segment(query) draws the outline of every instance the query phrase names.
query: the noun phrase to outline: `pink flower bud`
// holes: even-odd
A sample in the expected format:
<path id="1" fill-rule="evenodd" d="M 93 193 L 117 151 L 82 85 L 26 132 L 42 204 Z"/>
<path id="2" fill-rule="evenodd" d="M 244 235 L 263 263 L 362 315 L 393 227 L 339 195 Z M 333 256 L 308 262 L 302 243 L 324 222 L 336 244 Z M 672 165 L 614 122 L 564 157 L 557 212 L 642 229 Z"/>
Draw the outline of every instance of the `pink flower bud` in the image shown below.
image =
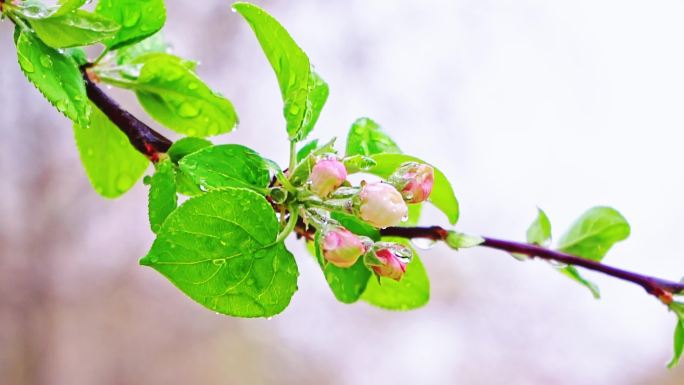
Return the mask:
<path id="1" fill-rule="evenodd" d="M 347 177 L 347 172 L 345 167 L 341 162 L 334 158 L 326 158 L 318 161 L 314 167 L 310 176 L 311 190 L 318 195 L 322 197 L 327 197 L 330 193 L 343 184 Z"/>
<path id="2" fill-rule="evenodd" d="M 399 190 L 405 200 L 409 203 L 419 203 L 427 200 L 432 191 L 434 180 L 434 169 L 428 165 L 415 162 L 408 162 L 401 165 L 388 180 L 393 185 Z"/>
<path id="3" fill-rule="evenodd" d="M 349 267 L 355 264 L 359 257 L 365 253 L 366 247 L 361 238 L 355 235 L 345 228 L 339 227 L 333 230 L 326 232 L 322 240 L 322 249 L 325 259 L 336 266 L 344 268 Z"/>
<path id="4" fill-rule="evenodd" d="M 386 277 L 398 281 L 400 281 L 406 271 L 406 266 L 410 261 L 412 254 L 411 250 L 407 247 L 396 244 L 388 244 L 388 245 L 380 248 L 375 251 L 375 260 L 370 266 L 377 275 Z"/>
<path id="5" fill-rule="evenodd" d="M 382 228 L 398 225 L 408 214 L 408 208 L 401 195 L 392 185 L 380 182 L 364 185 L 359 195 L 360 203 L 359 210 L 359 214 L 361 218 L 375 227 Z"/>

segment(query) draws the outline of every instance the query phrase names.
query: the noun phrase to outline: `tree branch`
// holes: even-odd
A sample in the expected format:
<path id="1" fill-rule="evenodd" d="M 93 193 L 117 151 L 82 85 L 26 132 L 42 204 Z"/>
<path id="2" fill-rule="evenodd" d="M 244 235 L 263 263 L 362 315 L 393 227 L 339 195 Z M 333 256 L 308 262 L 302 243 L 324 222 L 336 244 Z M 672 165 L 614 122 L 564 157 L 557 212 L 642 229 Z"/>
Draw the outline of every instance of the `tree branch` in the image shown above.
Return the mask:
<path id="1" fill-rule="evenodd" d="M 684 293 L 684 283 L 675 282 L 645 275 L 617 268 L 598 262 L 535 245 L 491 238 L 484 238 L 484 242 L 479 246 L 491 248 L 512 253 L 520 254 L 569 265 L 578 266 L 639 285 L 652 295 L 656 297 L 666 304 L 672 303 L 672 294 Z M 447 230 L 437 226 L 431 227 L 392 227 L 380 230 L 383 236 L 392 236 L 406 238 L 422 238 L 444 241 L 448 234 Z"/>
<path id="2" fill-rule="evenodd" d="M 644 275 L 610 266 L 594 261 L 535 245 L 491 238 L 484 238 L 484 242 L 480 246 L 491 248 L 512 253 L 520 254 L 569 265 L 578 266 L 639 285 L 667 305 L 673 301 L 672 294 L 684 293 L 684 284 Z M 84 65 L 81 69 L 89 98 L 128 138 L 133 147 L 148 157 L 151 161 L 156 162 L 159 158 L 159 154 L 167 151 L 173 142 L 157 132 L 123 109 L 91 80 L 88 74 L 88 65 Z M 439 241 L 445 241 L 450 231 L 438 226 L 429 227 L 392 227 L 380 230 L 383 236 L 392 236 L 406 238 L 423 238 Z M 298 234 L 312 240 L 312 229 L 306 229 L 301 221 L 297 225 L 296 230 Z"/>
<path id="3" fill-rule="evenodd" d="M 125 110 L 115 101 L 106 94 L 89 78 L 87 65 L 81 68 L 86 88 L 88 98 L 126 135 L 134 148 L 146 156 L 153 162 L 157 162 L 160 153 L 165 153 L 172 146 L 172 141 L 151 128 L 131 114 Z"/>

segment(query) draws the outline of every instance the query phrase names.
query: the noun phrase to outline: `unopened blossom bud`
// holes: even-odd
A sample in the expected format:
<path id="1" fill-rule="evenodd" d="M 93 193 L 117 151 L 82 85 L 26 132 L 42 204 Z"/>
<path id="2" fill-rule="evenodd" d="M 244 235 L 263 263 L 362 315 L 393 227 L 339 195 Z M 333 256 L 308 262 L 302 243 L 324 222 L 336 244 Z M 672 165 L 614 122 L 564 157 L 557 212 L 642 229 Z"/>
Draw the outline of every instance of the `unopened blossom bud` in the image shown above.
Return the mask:
<path id="1" fill-rule="evenodd" d="M 434 182 L 434 169 L 428 165 L 415 162 L 408 162 L 401 165 L 390 177 L 388 181 L 399 190 L 406 202 L 411 203 L 419 203 L 427 200 L 432 190 Z"/>
<path id="2" fill-rule="evenodd" d="M 360 256 L 364 254 L 366 250 L 363 240 L 346 229 L 341 227 L 336 228 L 326 232 L 322 239 L 322 248 L 323 254 L 326 260 L 336 266 L 344 268 L 354 265 Z"/>
<path id="3" fill-rule="evenodd" d="M 377 275 L 400 281 L 406 271 L 406 267 L 412 257 L 412 253 L 411 249 L 405 246 L 397 244 L 388 243 L 386 244 L 380 244 L 376 245 L 375 255 L 374 261 L 370 262 L 370 266 Z"/>
<path id="4" fill-rule="evenodd" d="M 318 161 L 313 168 L 309 179 L 311 183 L 311 190 L 318 195 L 322 197 L 327 197 L 330 193 L 343 184 L 347 177 L 347 172 L 345 167 L 341 162 L 334 158 L 327 158 Z"/>
<path id="5" fill-rule="evenodd" d="M 359 195 L 360 202 L 359 209 L 359 216 L 364 220 L 374 226 L 379 228 L 383 228 L 398 225 L 408 214 L 408 208 L 401 195 L 392 185 L 386 183 L 378 182 L 364 185 Z"/>

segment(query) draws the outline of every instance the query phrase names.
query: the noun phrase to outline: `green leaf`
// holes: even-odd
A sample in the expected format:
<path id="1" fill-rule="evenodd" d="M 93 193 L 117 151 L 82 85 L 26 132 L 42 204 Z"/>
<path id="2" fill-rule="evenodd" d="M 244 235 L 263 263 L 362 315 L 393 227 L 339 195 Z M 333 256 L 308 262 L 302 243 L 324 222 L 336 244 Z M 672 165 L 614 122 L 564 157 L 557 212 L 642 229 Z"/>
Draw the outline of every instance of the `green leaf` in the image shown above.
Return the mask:
<path id="1" fill-rule="evenodd" d="M 595 207 L 586 212 L 573 224 L 568 232 L 560 239 L 558 249 L 566 253 L 596 261 L 601 261 L 608 251 L 616 242 L 626 239 L 630 233 L 630 226 L 622 215 L 614 209 L 607 207 Z M 596 299 L 600 298 L 600 292 L 596 284 L 582 277 L 577 269 L 572 266 L 557 269 L 567 276 L 588 288 Z"/>
<path id="2" fill-rule="evenodd" d="M 365 156 L 383 153 L 402 153 L 397 144 L 386 134 L 376 122 L 368 118 L 360 118 L 353 123 L 349 131 L 347 139 L 346 156 L 361 155 Z"/>
<path id="3" fill-rule="evenodd" d="M 290 177 L 290 182 L 295 186 L 300 186 L 306 183 L 314 166 L 321 155 L 330 154 L 335 154 L 334 144 L 336 139 L 334 138 L 325 144 L 310 152 L 295 168 Z"/>
<path id="4" fill-rule="evenodd" d="M 358 301 L 365 290 L 372 272 L 365 266 L 362 257 L 352 266 L 348 268 L 341 268 L 329 263 L 325 263 L 320 246 L 320 233 L 317 231 L 315 241 L 313 245 L 316 257 L 324 272 L 325 278 L 335 297 L 341 302 L 349 304 Z"/>
<path id="5" fill-rule="evenodd" d="M 116 21 L 122 27 L 114 37 L 106 41 L 105 44 L 109 49 L 115 49 L 138 42 L 158 32 L 163 26 L 166 20 L 166 13 L 163 0 L 104 0 L 98 2 L 95 12 Z"/>
<path id="6" fill-rule="evenodd" d="M 114 36 L 120 27 L 116 22 L 100 15 L 80 10 L 76 10 L 59 16 L 54 16 L 46 18 L 28 18 L 29 23 L 40 39 L 46 44 L 54 48 L 62 48 L 84 46 L 90 45 L 96 43 Z"/>
<path id="7" fill-rule="evenodd" d="M 62 113 L 78 125 L 82 127 L 87 127 L 89 123 L 90 109 L 83 79 L 80 71 L 72 59 L 47 46 L 33 33 L 16 27 L 15 40 L 17 47 L 18 60 L 22 70 L 31 83 L 44 95 L 46 99 Z"/>
<path id="8" fill-rule="evenodd" d="M 75 62 L 78 67 L 82 66 L 88 63 L 88 60 L 86 52 L 81 48 L 71 48 L 64 50 L 64 54 Z"/>
<path id="9" fill-rule="evenodd" d="M 168 53 L 170 48 L 163 36 L 163 32 L 159 32 L 137 43 L 120 48 L 115 51 L 117 65 L 121 65 L 131 63 L 138 58 L 147 54 L 160 53 Z"/>
<path id="10" fill-rule="evenodd" d="M 473 236 L 453 231 L 449 231 L 445 241 L 446 244 L 453 249 L 458 250 L 462 248 L 471 248 L 480 245 L 485 241 L 482 237 L 478 236 Z"/>
<path id="11" fill-rule="evenodd" d="M 684 304 L 679 302 L 672 302 L 669 306 L 670 310 L 674 312 L 677 317 L 677 323 L 675 328 L 674 337 L 674 354 L 672 359 L 668 364 L 668 368 L 671 369 L 678 365 L 681 356 L 684 351 Z"/>
<path id="12" fill-rule="evenodd" d="M 185 157 L 179 163 L 180 169 L 185 173 L 197 184 L 210 190 L 227 187 L 266 188 L 270 182 L 270 174 L 268 165 L 258 153 L 244 146 L 232 144 L 207 147 Z"/>
<path id="13" fill-rule="evenodd" d="M 93 105 L 90 124 L 85 127 L 74 125 L 75 138 L 82 162 L 91 183 L 96 191 L 101 195 L 108 198 L 114 198 L 123 194 L 131 188 L 143 174 L 149 165 L 149 161 L 132 147 L 125 134 L 120 131 L 97 107 Z"/>
<path id="14" fill-rule="evenodd" d="M 674 349 L 674 354 L 671 360 L 667 366 L 670 370 L 671 369 L 677 366 L 683 351 L 684 351 L 684 321 L 678 319 L 675 329 L 674 336 L 674 343 L 673 341 Z"/>
<path id="15" fill-rule="evenodd" d="M 315 139 L 308 142 L 308 143 L 301 147 L 297 153 L 296 160 L 298 163 L 302 161 L 303 160 L 314 151 L 315 151 L 318 145 L 319 139 Z"/>
<path id="16" fill-rule="evenodd" d="M 253 4 L 239 2 L 233 4 L 233 8 L 244 17 L 254 32 L 266 56 L 275 72 L 280 88 L 284 105 L 284 114 L 287 125 L 287 131 L 291 141 L 298 141 L 304 139 L 311 131 L 325 103 L 329 92 L 327 84 L 312 70 L 308 57 L 296 43 L 284 27 L 268 13 Z"/>
<path id="17" fill-rule="evenodd" d="M 380 231 L 376 228 L 363 221 L 356 216 L 341 212 L 334 211 L 330 213 L 332 219 L 336 220 L 341 225 L 353 233 L 357 235 L 361 235 L 370 238 L 375 241 L 379 241 L 381 237 Z"/>
<path id="18" fill-rule="evenodd" d="M 370 279 L 361 299 L 375 306 L 392 310 L 408 310 L 418 308 L 425 305 L 429 300 L 430 289 L 428 276 L 419 256 L 414 248 L 413 253 L 413 258 L 407 266 L 406 272 L 403 278 L 399 282 L 383 277 L 380 278 L 380 282 L 375 279 Z M 384 240 L 401 243 L 411 246 L 405 239 L 383 238 Z"/>
<path id="19" fill-rule="evenodd" d="M 87 0 L 59 0 L 58 3 L 60 6 L 58 10 L 54 14 L 54 16 L 60 16 L 71 12 L 76 10 L 80 8 L 86 4 Z"/>
<path id="20" fill-rule="evenodd" d="M 156 54 L 147 58 L 133 87 L 136 91 L 139 101 L 144 108 L 153 118 L 169 128 L 181 133 L 191 136 L 211 136 L 228 132 L 234 129 L 238 122 L 237 115 L 230 101 L 211 90 L 196 74 L 177 58 L 167 54 Z"/>
<path id="21" fill-rule="evenodd" d="M 608 251 L 614 244 L 627 238 L 630 234 L 630 226 L 624 217 L 617 211 L 608 207 L 596 207 L 589 210 L 585 213 L 573 224 L 568 232 L 560 239 L 558 248 L 563 252 L 596 261 L 601 261 Z"/>
<path id="22" fill-rule="evenodd" d="M 359 300 L 366 289 L 372 273 L 365 265 L 362 258 L 358 258 L 360 259 L 352 266 L 348 268 L 341 268 L 329 263 L 324 267 L 324 274 L 330 288 L 337 299 L 341 302 L 349 304 L 353 303 Z"/>
<path id="23" fill-rule="evenodd" d="M 242 317 L 269 317 L 279 313 L 286 308 L 297 288 L 298 271 L 294 258 L 281 242 L 275 243 L 279 227 L 273 208 L 262 196 L 245 189 L 228 188 L 220 191 L 215 191 L 190 199 L 167 217 L 150 251 L 140 262 L 157 270 L 191 298 L 211 310 L 228 315 Z"/>
<path id="24" fill-rule="evenodd" d="M 534 222 L 530 225 L 527 231 L 527 242 L 531 244 L 535 244 L 543 246 L 548 244 L 550 241 L 552 236 L 551 231 L 551 224 L 546 214 L 542 209 L 538 209 L 538 213 L 537 217 Z"/>
<path id="25" fill-rule="evenodd" d="M 186 156 L 196 152 L 207 147 L 212 146 L 212 142 L 202 138 L 190 137 L 185 137 L 173 143 L 167 152 L 173 162 L 177 163 Z"/>
<path id="26" fill-rule="evenodd" d="M 176 178 L 174 170 L 174 163 L 169 159 L 160 161 L 156 165 L 156 171 L 151 180 L 149 195 L 148 211 L 151 228 L 154 233 L 158 233 L 162 224 L 169 214 L 175 210 L 177 206 L 176 183 Z"/>
<path id="27" fill-rule="evenodd" d="M 434 185 L 429 201 L 444 213 L 451 224 L 455 224 L 458 220 L 459 216 L 459 205 L 451 185 L 445 175 L 433 165 L 434 171 Z M 375 154 L 370 156 L 377 164 L 369 169 L 364 171 L 378 176 L 384 179 L 388 178 L 402 163 L 413 161 L 411 162 L 427 163 L 418 158 L 407 155 L 399 154 Z"/>
<path id="28" fill-rule="evenodd" d="M 599 288 L 595 283 L 584 278 L 574 266 L 567 266 L 567 267 L 556 269 L 565 275 L 579 283 L 589 289 L 595 299 L 600 299 L 600 292 Z"/>

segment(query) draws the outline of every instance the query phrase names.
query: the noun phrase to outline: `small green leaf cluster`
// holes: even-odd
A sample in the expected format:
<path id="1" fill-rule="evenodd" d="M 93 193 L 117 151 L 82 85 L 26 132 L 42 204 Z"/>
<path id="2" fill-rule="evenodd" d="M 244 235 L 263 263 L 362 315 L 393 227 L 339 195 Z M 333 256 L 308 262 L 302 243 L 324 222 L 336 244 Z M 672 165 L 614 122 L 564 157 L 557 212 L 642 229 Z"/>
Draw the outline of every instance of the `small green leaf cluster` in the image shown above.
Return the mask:
<path id="1" fill-rule="evenodd" d="M 391 189 L 399 198 L 398 207 L 408 207 L 399 191 L 387 182 L 403 166 L 404 176 L 421 169 L 428 180 L 420 186 L 429 187 L 426 201 L 441 210 L 449 223 L 455 224 L 459 215 L 459 206 L 452 187 L 442 172 L 415 157 L 403 154 L 396 143 L 372 119 L 360 118 L 350 126 L 345 153 L 337 154 L 334 139 L 324 143 L 317 139 L 301 143 L 311 132 L 327 98 L 328 86 L 313 70 L 309 59 L 280 24 L 260 8 L 248 3 L 236 3 L 233 8 L 249 23 L 274 70 L 282 93 L 285 124 L 291 151 L 290 167 L 284 170 L 252 149 L 236 144 L 215 145 L 202 137 L 230 131 L 238 120 L 230 103 L 209 90 L 194 74 L 195 64 L 166 53 L 166 46 L 158 35 L 105 54 L 97 65 L 89 70 L 98 80 L 135 91 L 145 110 L 164 125 L 189 136 L 175 142 L 155 164 L 155 173 L 144 181 L 149 185 L 149 217 L 151 229 L 158 236 L 141 264 L 154 268 L 195 301 L 216 312 L 241 317 L 270 317 L 284 310 L 297 288 L 298 264 L 283 242 L 293 232 L 308 239 L 309 248 L 317 259 L 334 296 L 343 303 L 352 303 L 361 300 L 383 308 L 405 310 L 423 306 L 429 300 L 429 279 L 417 253 L 406 240 L 380 236 L 380 226 L 363 219 L 362 194 L 364 186 L 381 183 L 376 181 L 353 186 L 346 180 L 347 174 L 364 174 L 383 181 L 382 188 Z M 350 264 L 331 263 L 326 257 L 325 234 L 334 229 L 341 229 L 362 240 L 363 256 L 357 255 Z M 317 167 L 329 160 L 345 175 L 325 191 L 316 188 Z M 393 224 L 417 223 L 422 202 L 415 204 Z M 390 251 L 395 263 L 393 271 L 381 257 Z M 410 190 L 407 180 L 400 180 L 401 186 Z"/>
<path id="2" fill-rule="evenodd" d="M 556 249 L 562 252 L 598 262 L 602 261 L 606 254 L 615 244 L 628 238 L 631 230 L 628 221 L 616 210 L 609 207 L 595 207 L 588 210 L 573 223 L 570 228 L 559 240 Z M 542 209 L 538 209 L 537 216 L 527 231 L 527 243 L 548 247 L 552 239 L 552 230 L 551 223 L 547 215 Z M 555 264 L 553 268 L 587 288 L 596 299 L 600 299 L 600 291 L 596 284 L 584 278 L 574 266 L 564 266 Z M 517 258 L 524 260 L 527 256 L 513 255 Z"/>
<path id="3" fill-rule="evenodd" d="M 120 196 L 130 189 L 142 176 L 150 162 L 131 146 L 126 135 L 89 100 L 83 77 L 135 92 L 142 106 L 149 115 L 164 126 L 179 133 L 197 137 L 211 136 L 232 131 L 238 123 L 238 118 L 231 102 L 208 86 L 196 73 L 196 63 L 170 54 L 168 47 L 159 33 L 167 18 L 163 0 L 109 0 L 97 2 L 94 12 L 83 10 L 86 0 L 65 0 L 52 7 L 36 0 L 15 3 L 3 3 L 3 16 L 10 18 L 16 24 L 15 39 L 19 64 L 25 75 L 56 109 L 73 121 L 75 139 L 85 170 L 95 190 L 104 197 L 113 198 Z M 100 45 L 103 50 L 98 58 L 90 62 L 82 47 Z"/>

